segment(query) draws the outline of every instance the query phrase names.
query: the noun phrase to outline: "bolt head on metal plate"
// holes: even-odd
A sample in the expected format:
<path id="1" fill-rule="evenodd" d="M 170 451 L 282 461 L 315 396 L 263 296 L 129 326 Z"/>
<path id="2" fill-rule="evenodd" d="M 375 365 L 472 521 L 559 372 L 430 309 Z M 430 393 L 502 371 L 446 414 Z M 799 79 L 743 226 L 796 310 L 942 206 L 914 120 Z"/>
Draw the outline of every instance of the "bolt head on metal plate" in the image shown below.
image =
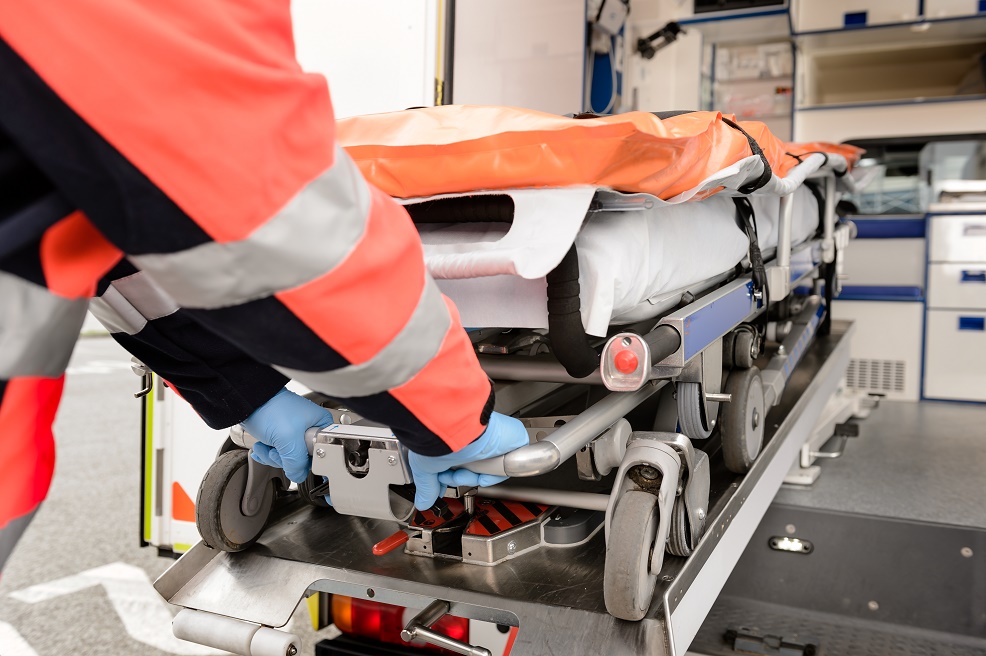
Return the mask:
<path id="1" fill-rule="evenodd" d="M 321 448 L 315 449 L 315 453 L 316 457 L 320 458 L 324 458 L 325 456 L 325 450 Z"/>
<path id="2" fill-rule="evenodd" d="M 516 542 L 512 541 L 508 543 L 507 548 L 507 553 L 511 555 L 513 555 L 517 550 L 517 546 Z"/>

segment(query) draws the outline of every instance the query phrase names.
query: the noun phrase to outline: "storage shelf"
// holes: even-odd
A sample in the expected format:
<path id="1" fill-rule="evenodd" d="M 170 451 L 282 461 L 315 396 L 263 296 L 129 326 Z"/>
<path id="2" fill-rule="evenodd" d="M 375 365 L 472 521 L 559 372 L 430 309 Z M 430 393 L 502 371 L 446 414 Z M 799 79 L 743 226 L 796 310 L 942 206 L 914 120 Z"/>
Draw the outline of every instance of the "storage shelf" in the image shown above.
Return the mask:
<path id="1" fill-rule="evenodd" d="M 986 50 L 986 34 L 976 39 L 929 43 L 924 40 L 873 49 L 818 51 L 799 60 L 799 92 L 796 101 L 799 108 L 896 104 L 912 104 L 924 102 L 946 102 L 983 98 L 982 86 L 972 78 L 981 76 L 981 58 Z"/>
<path id="2" fill-rule="evenodd" d="M 735 79 L 731 80 L 727 79 L 716 79 L 714 84 L 721 85 L 744 85 L 760 83 L 770 83 L 775 84 L 782 83 L 793 84 L 793 78 L 791 74 L 786 75 L 763 78 L 755 78 Z"/>
<path id="3" fill-rule="evenodd" d="M 870 103 L 835 106 L 818 106 L 798 109 L 795 113 L 795 141 L 828 141 L 838 143 L 851 140 L 940 135 L 977 134 L 985 132 L 983 118 L 986 114 L 986 96 L 965 98 L 961 101 L 937 101 L 894 103 Z"/>
<path id="4" fill-rule="evenodd" d="M 847 110 L 886 107 L 907 107 L 907 106 L 970 102 L 986 100 L 986 95 L 982 94 L 971 94 L 973 95 L 904 99 L 847 103 L 838 103 L 807 105 L 795 107 L 798 112 L 826 110 Z"/>
<path id="5" fill-rule="evenodd" d="M 918 41 L 926 43 L 940 43 L 981 38 L 986 38 L 986 16 L 977 15 L 965 17 L 924 20 L 908 23 L 877 25 L 812 32 L 795 33 L 792 36 L 796 44 L 805 52 L 824 50 L 850 49 L 857 52 L 867 48 L 877 48 L 892 45 L 909 46 Z"/>

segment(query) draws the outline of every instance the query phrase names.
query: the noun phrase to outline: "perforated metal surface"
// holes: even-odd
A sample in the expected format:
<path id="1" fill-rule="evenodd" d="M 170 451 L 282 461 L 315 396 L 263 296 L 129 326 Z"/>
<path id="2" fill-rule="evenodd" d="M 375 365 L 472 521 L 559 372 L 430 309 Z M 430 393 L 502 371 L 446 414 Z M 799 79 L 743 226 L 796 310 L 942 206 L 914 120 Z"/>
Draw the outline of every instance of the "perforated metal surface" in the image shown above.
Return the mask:
<path id="1" fill-rule="evenodd" d="M 983 656 L 986 652 L 986 638 L 977 640 L 936 632 L 915 630 L 911 628 L 794 609 L 784 606 L 720 596 L 689 650 L 711 656 L 734 656 L 738 653 L 723 639 L 727 630 L 742 628 L 764 635 L 782 636 L 788 642 L 817 645 L 816 656 Z"/>
<path id="2" fill-rule="evenodd" d="M 903 392 L 905 385 L 905 371 L 906 363 L 900 360 L 851 359 L 846 375 L 848 387 L 854 390 L 885 393 L 890 392 Z"/>

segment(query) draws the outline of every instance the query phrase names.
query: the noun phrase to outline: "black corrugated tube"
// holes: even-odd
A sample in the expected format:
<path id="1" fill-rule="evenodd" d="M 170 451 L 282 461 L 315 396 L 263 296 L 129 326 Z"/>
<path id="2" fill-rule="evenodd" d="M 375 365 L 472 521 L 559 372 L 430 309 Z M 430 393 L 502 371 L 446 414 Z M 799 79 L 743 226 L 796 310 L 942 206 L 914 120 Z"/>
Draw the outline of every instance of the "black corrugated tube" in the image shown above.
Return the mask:
<path id="1" fill-rule="evenodd" d="M 590 344 L 583 326 L 580 308 L 579 263 L 576 249 L 574 244 L 556 268 L 546 276 L 547 287 L 548 335 L 551 345 L 552 351 L 570 376 L 577 378 L 583 378 L 594 372 L 599 365 L 600 355 Z"/>

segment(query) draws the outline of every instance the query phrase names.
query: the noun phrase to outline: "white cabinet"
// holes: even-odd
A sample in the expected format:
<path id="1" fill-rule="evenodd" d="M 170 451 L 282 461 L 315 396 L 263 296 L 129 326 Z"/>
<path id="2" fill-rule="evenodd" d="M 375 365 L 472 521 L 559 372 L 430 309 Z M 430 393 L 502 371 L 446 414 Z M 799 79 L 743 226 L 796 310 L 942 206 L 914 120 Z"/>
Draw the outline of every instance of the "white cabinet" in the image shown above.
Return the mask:
<path id="1" fill-rule="evenodd" d="M 909 22 L 917 21 L 919 14 L 919 0 L 826 0 L 799 0 L 793 4 L 792 11 L 793 26 L 796 32 L 808 32 Z"/>
<path id="2" fill-rule="evenodd" d="M 932 216 L 930 223 L 928 308 L 926 326 L 925 372 L 924 395 L 929 398 L 986 402 L 986 216 L 970 214 Z"/>
<path id="3" fill-rule="evenodd" d="M 930 261 L 935 262 L 986 262 L 986 215 L 941 215 L 932 217 L 931 228 Z"/>
<path id="4" fill-rule="evenodd" d="M 929 266 L 928 298 L 934 308 L 949 308 L 953 309 L 980 308 L 986 309 L 986 263 L 934 263 Z"/>
<path id="5" fill-rule="evenodd" d="M 854 321 L 856 326 L 852 341 L 849 367 L 847 371 L 847 387 L 853 390 L 884 395 L 889 400 L 917 401 L 920 397 L 923 304 L 918 302 L 860 301 L 836 300 L 833 304 L 832 315 L 834 319 Z"/>
<path id="6" fill-rule="evenodd" d="M 986 310 L 977 311 L 965 310 L 929 310 L 927 320 L 927 339 L 925 363 L 925 396 L 929 398 L 972 401 L 986 401 Z"/>
<path id="7" fill-rule="evenodd" d="M 925 239 L 856 239 L 851 242 L 843 255 L 843 271 L 845 286 L 879 286 L 924 288 Z"/>
<path id="8" fill-rule="evenodd" d="M 979 13 L 986 13 L 986 3 L 982 0 L 925 0 L 924 17 L 928 19 L 937 19 L 950 18 L 975 15 Z"/>

